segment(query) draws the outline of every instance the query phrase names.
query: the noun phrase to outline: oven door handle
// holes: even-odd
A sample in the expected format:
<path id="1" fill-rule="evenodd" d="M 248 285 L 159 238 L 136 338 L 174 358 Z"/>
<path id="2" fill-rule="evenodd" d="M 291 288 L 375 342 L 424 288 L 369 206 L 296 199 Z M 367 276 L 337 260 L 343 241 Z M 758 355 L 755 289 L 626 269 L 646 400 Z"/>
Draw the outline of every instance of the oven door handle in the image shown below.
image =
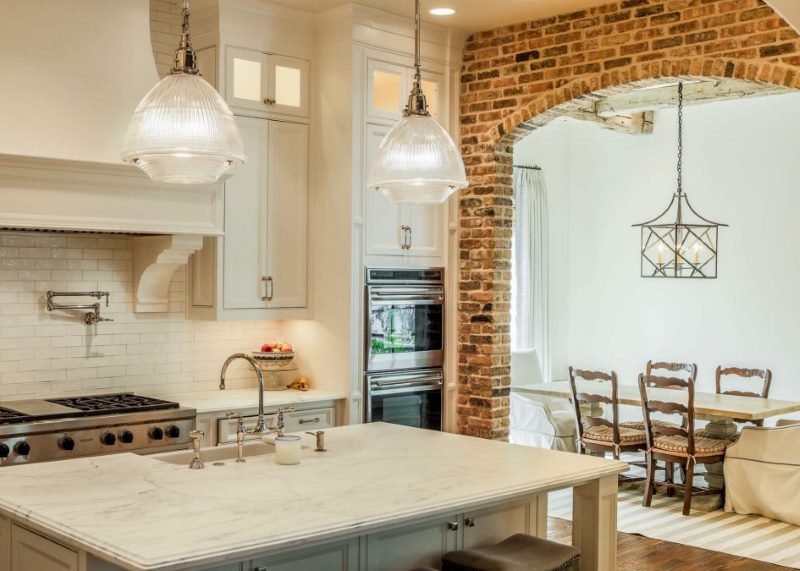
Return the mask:
<path id="1" fill-rule="evenodd" d="M 432 379 L 425 381 L 387 381 L 371 383 L 372 392 L 379 392 L 397 389 L 408 389 L 431 390 L 442 387 L 443 383 L 441 379 Z"/>
<path id="2" fill-rule="evenodd" d="M 430 296 L 426 295 L 407 295 L 385 296 L 379 296 L 373 295 L 370 299 L 370 304 L 373 306 L 398 305 L 412 304 L 415 305 L 441 305 L 445 302 L 443 295 Z"/>

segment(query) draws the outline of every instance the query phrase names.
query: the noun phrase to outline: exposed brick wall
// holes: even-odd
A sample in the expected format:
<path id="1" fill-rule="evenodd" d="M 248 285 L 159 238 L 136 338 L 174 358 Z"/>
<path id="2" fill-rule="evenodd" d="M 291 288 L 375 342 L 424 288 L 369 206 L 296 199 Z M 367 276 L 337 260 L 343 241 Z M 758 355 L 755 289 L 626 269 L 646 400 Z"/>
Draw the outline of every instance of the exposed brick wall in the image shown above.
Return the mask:
<path id="1" fill-rule="evenodd" d="M 459 326 L 459 382 L 458 423 L 461 433 L 504 440 L 507 436 L 510 377 L 510 246 L 513 211 L 511 187 L 513 144 L 529 132 L 587 101 L 662 80 L 683 77 L 727 77 L 800 88 L 800 37 L 761 0 L 624 0 L 590 9 L 472 34 L 465 46 L 460 105 L 462 148 L 470 185 L 461 195 Z"/>

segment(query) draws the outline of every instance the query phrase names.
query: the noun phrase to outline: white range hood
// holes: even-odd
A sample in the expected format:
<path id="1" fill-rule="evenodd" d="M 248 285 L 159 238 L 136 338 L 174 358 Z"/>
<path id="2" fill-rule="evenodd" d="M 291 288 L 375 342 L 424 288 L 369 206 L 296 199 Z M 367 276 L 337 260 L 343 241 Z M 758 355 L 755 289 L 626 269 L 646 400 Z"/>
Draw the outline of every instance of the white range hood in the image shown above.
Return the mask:
<path id="1" fill-rule="evenodd" d="M 154 183 L 134 167 L 122 164 L 120 153 L 127 125 L 139 100 L 159 81 L 150 41 L 149 4 L 148 0 L 3 0 L 0 4 L 0 68 L 3 78 L 0 94 L 0 227 L 156 234 L 222 234 L 222 185 L 163 185 Z"/>
<path id="2" fill-rule="evenodd" d="M 140 99 L 159 81 L 150 41 L 149 0 L 1 0 L 0 5 L 0 68 L 3 78 L 0 88 L 0 229 L 43 230 L 151 235 L 134 238 L 135 310 L 140 311 L 166 311 L 171 274 L 196 250 L 201 249 L 203 236 L 223 234 L 223 185 L 171 185 L 154 183 L 136 168 L 122 163 L 120 153 L 129 120 Z"/>

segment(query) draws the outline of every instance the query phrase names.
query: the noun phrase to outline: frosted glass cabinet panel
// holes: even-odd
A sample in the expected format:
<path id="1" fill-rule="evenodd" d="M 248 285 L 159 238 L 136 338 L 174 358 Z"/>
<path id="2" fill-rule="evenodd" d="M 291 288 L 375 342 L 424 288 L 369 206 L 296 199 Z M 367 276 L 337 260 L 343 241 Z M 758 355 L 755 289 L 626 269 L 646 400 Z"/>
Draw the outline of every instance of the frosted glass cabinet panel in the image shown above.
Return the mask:
<path id="1" fill-rule="evenodd" d="M 309 62 L 301 59 L 275 55 L 270 55 L 268 60 L 270 77 L 268 83 L 272 86 L 270 98 L 270 112 L 287 115 L 307 117 L 309 113 L 308 89 L 309 79 Z"/>
<path id="2" fill-rule="evenodd" d="M 403 109 L 407 103 L 406 74 L 407 70 L 405 66 L 372 60 L 368 60 L 368 69 L 367 114 L 370 118 L 396 120 L 401 118 Z"/>
<path id="3" fill-rule="evenodd" d="M 227 46 L 226 54 L 226 101 L 235 110 L 249 110 L 258 112 L 257 116 L 276 116 L 309 117 L 309 62 L 303 59 L 264 53 L 259 51 Z"/>
<path id="4" fill-rule="evenodd" d="M 367 112 L 368 118 L 380 120 L 397 120 L 401 118 L 403 110 L 406 106 L 410 90 L 413 84 L 414 74 L 413 67 L 373 60 L 368 60 L 367 70 L 368 98 Z M 432 116 L 444 124 L 440 116 L 441 108 L 443 77 L 438 74 L 422 69 L 422 88 L 428 104 L 428 109 Z"/>
<path id="5" fill-rule="evenodd" d="M 266 100 L 268 96 L 267 73 L 267 55 L 258 51 L 239 48 L 227 47 L 226 54 L 226 100 L 233 107 L 262 111 L 266 109 Z"/>

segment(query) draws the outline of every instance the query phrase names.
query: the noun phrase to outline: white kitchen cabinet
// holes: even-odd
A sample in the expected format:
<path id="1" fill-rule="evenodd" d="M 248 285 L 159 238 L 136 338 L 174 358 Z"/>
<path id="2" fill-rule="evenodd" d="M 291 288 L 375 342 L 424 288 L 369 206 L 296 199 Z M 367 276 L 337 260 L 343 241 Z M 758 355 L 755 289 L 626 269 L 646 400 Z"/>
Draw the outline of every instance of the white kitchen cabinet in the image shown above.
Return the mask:
<path id="1" fill-rule="evenodd" d="M 207 238 L 201 251 L 194 254 L 190 262 L 187 295 L 189 303 L 188 316 L 192 319 L 260 319 L 309 317 L 305 312 L 308 305 L 308 177 L 309 125 L 247 117 L 237 117 L 248 162 L 236 169 L 225 185 L 225 237 L 219 239 Z"/>
<path id="2" fill-rule="evenodd" d="M 16 525 L 11 525 L 11 563 L 10 567 L 11 571 L 78 571 L 78 556 L 77 552 Z"/>
<path id="3" fill-rule="evenodd" d="M 532 504 L 529 500 L 515 503 L 496 506 L 478 511 L 463 514 L 463 539 L 462 544 L 464 549 L 479 548 L 495 544 L 517 533 L 532 534 L 531 523 L 535 520 L 532 511 Z"/>
<path id="4" fill-rule="evenodd" d="M 253 571 L 359 571 L 358 546 L 358 541 L 354 540 L 349 542 L 308 549 L 292 554 L 269 557 L 252 560 L 246 569 Z"/>
<path id="5" fill-rule="evenodd" d="M 259 116 L 281 115 L 302 118 L 309 117 L 309 62 L 304 59 L 274 54 L 270 54 L 255 50 L 230 46 L 226 46 L 225 85 L 226 102 L 236 111 L 253 111 Z"/>
<path id="6" fill-rule="evenodd" d="M 196 419 L 196 428 L 206 433 L 200 444 L 204 447 L 214 446 L 224 444 L 235 443 L 238 419 L 225 417 L 227 412 L 241 413 L 247 425 L 254 424 L 257 414 L 257 407 L 249 407 L 245 409 L 235 408 L 224 411 L 199 413 Z M 319 401 L 300 404 L 282 406 L 294 406 L 295 410 L 285 413 L 285 429 L 286 433 L 327 429 L 338 425 L 337 406 L 334 401 Z M 265 406 L 265 417 L 268 423 L 272 422 L 280 405 Z M 247 438 L 260 439 L 259 434 Z M 257 392 L 254 392 L 254 403 L 257 402 Z"/>
<path id="7" fill-rule="evenodd" d="M 365 571 L 407 571 L 416 567 L 440 566 L 442 554 L 457 548 L 458 542 L 459 516 L 454 514 L 452 517 L 441 518 L 376 534 L 371 534 L 366 537 L 366 560 Z"/>
<path id="8" fill-rule="evenodd" d="M 445 205 L 399 205 L 390 201 L 380 193 L 365 188 L 365 255 L 370 256 L 400 256 L 410 259 L 422 257 L 431 258 L 441 258 L 443 254 L 445 211 Z M 368 173 L 380 143 L 390 128 L 382 125 L 368 124 L 366 131 L 366 173 Z"/>

